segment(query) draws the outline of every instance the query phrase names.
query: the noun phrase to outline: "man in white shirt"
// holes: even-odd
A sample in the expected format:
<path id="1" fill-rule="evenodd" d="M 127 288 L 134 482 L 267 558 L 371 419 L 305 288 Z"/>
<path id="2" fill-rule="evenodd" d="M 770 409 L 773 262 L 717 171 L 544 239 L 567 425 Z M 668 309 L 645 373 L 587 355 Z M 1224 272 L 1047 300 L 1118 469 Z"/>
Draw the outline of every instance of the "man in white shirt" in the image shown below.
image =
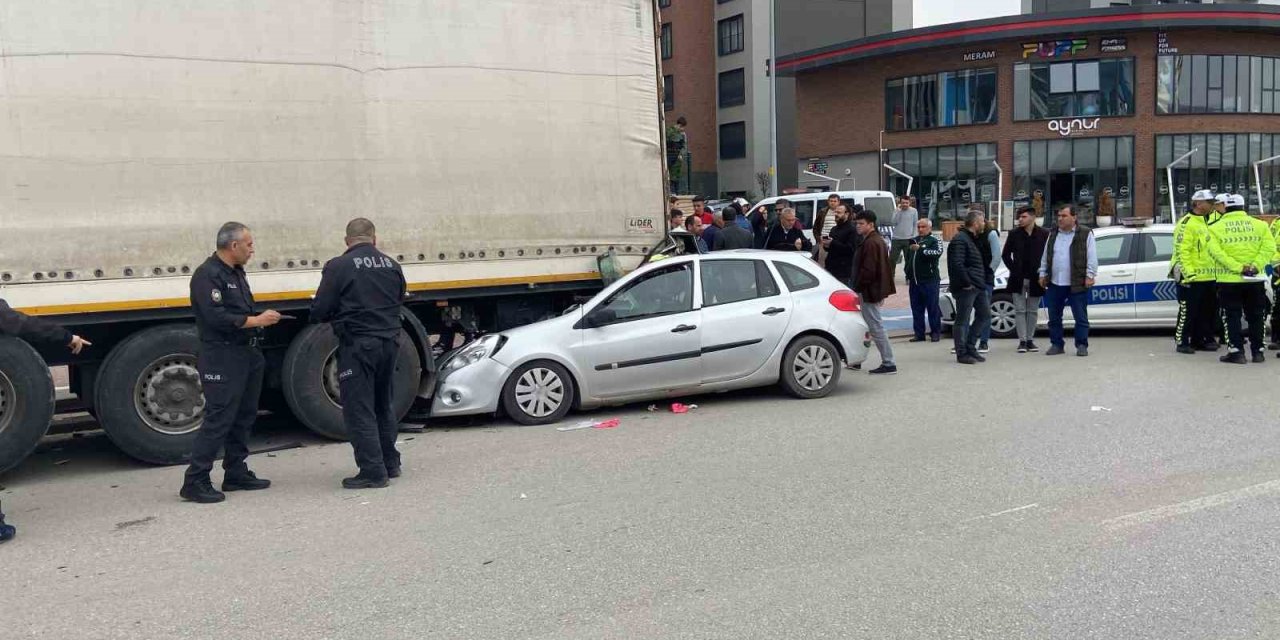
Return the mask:
<path id="1" fill-rule="evenodd" d="M 1079 227 L 1077 217 L 1072 205 L 1063 205 L 1057 213 L 1058 227 L 1050 232 L 1039 271 L 1041 286 L 1046 289 L 1045 299 L 1048 310 L 1051 347 L 1045 354 L 1051 356 L 1064 354 L 1063 310 L 1069 304 L 1073 314 L 1076 355 L 1082 357 L 1088 356 L 1088 322 L 1087 307 L 1091 288 L 1094 284 L 1098 269 L 1098 261 L 1095 239 L 1091 230 Z"/>

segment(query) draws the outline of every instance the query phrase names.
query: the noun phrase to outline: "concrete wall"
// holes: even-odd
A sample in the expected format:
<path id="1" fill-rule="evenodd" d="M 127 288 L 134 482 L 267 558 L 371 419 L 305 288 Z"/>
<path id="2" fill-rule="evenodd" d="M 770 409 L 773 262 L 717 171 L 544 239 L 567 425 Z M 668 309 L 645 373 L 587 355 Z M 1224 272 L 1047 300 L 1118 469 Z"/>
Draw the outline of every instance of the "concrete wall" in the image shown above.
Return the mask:
<path id="1" fill-rule="evenodd" d="M 822 158 L 828 163 L 827 176 L 841 180 L 839 190 L 878 190 L 880 156 L 878 152 L 871 152 L 855 153 L 831 156 Z M 799 186 L 806 188 L 820 188 L 824 190 L 835 190 L 836 183 L 803 174 L 808 165 L 808 159 L 802 159 L 794 165 L 799 175 Z"/>

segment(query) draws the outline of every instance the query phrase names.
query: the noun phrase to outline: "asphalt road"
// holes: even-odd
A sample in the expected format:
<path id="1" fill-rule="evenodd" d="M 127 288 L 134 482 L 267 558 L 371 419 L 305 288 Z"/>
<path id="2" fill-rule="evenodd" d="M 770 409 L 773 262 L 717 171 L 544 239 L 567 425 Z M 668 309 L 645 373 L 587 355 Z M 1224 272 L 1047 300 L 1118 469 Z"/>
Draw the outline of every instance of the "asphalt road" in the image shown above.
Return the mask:
<path id="1" fill-rule="evenodd" d="M 1231 368 L 1210 355 L 1175 356 L 1167 337 L 1115 334 L 1095 339 L 1091 358 L 1015 355 L 1003 340 L 984 367 L 956 366 L 941 345 L 897 345 L 902 374 L 885 378 L 848 374 L 835 397 L 796 402 L 771 391 L 694 399 L 700 407 L 688 416 L 636 407 L 591 413 L 587 418 L 621 417 L 618 429 L 569 431 L 485 421 L 402 436 L 407 474 L 385 491 L 348 492 L 338 486 L 352 465 L 346 445 L 321 443 L 287 423 L 263 428 L 264 443 L 302 442 L 306 447 L 253 457 L 254 469 L 277 484 L 268 492 L 232 495 L 223 505 L 201 506 L 179 502 L 180 468 L 144 468 L 114 452 L 100 435 L 58 440 L 4 479 L 0 496 L 21 537 L 0 547 L 0 624 L 6 638 L 1064 638 L 1273 638 L 1280 635 L 1280 404 L 1274 397 L 1280 362 Z"/>

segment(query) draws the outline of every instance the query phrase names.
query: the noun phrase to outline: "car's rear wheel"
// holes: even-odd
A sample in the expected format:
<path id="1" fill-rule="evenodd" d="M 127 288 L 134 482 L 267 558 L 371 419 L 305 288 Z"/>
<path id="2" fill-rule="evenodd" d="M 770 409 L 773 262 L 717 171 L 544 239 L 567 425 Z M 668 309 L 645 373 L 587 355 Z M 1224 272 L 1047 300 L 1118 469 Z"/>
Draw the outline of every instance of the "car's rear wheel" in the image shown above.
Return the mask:
<path id="1" fill-rule="evenodd" d="M 1001 292 L 993 295 L 991 305 L 991 328 L 993 337 L 1002 339 L 1013 338 L 1016 334 L 1016 314 L 1013 300 L 1010 294 Z"/>
<path id="2" fill-rule="evenodd" d="M 573 379 L 561 365 L 548 361 L 535 361 L 521 366 L 509 377 L 503 389 L 502 400 L 504 410 L 515 422 L 525 425 L 537 425 L 554 423 L 562 419 L 572 407 L 575 395 L 575 387 Z"/>
<path id="3" fill-rule="evenodd" d="M 828 340 L 820 336 L 809 335 L 799 338 L 790 345 L 785 353 L 782 361 L 781 384 L 786 392 L 798 398 L 809 399 L 824 397 L 830 394 L 838 383 L 841 373 L 839 350 Z"/>

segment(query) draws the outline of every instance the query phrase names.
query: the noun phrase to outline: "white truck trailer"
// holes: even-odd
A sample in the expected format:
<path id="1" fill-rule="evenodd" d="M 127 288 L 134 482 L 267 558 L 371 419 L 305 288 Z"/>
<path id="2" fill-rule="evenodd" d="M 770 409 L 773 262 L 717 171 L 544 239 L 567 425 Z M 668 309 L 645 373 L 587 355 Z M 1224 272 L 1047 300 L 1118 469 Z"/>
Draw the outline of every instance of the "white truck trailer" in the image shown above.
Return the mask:
<path id="1" fill-rule="evenodd" d="M 77 358 L 57 348 L 0 338 L 0 472 L 20 462 L 44 435 L 55 408 L 47 365 L 68 365 L 72 391 L 123 451 L 140 460 L 164 465 L 183 461 L 202 419 L 203 400 L 195 367 L 198 342 L 189 307 L 189 273 L 213 251 L 215 232 L 224 221 L 242 221 L 254 230 L 258 250 L 248 275 L 259 305 L 299 317 L 266 331 L 267 387 L 263 402 L 290 411 L 309 428 L 336 439 L 344 436 L 333 371 L 335 340 L 327 327 L 307 324 L 306 312 L 324 260 L 341 253 L 344 224 L 353 216 L 369 217 L 378 225 L 380 248 L 402 262 L 409 285 L 397 402 L 402 413 L 432 389 L 431 335 L 445 330 L 444 316 L 482 332 L 522 324 L 553 314 L 602 287 L 597 258 L 612 251 L 625 269 L 635 266 L 666 227 L 660 75 L 656 49 L 654 0 L 349 0 L 303 4 L 263 0 L 5 0 L 0 15 L 0 296 L 20 311 L 62 323 L 95 344 Z"/>

